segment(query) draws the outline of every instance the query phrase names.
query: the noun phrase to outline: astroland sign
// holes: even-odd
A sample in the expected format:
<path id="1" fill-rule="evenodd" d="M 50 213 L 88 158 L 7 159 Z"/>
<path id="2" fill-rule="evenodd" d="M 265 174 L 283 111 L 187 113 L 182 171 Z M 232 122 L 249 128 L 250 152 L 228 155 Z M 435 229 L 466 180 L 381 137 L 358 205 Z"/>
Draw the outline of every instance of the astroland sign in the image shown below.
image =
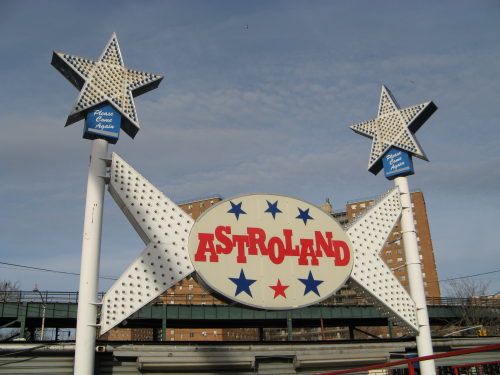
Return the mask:
<path id="1" fill-rule="evenodd" d="M 208 291 L 213 293 L 223 300 L 232 301 L 255 308 L 275 310 L 286 310 L 314 304 L 331 296 L 348 280 L 353 264 L 351 241 L 338 222 L 318 207 L 299 199 L 286 196 L 270 194 L 252 194 L 235 197 L 220 203 L 204 213 L 195 223 L 189 236 L 189 252 L 195 268 L 197 281 Z"/>

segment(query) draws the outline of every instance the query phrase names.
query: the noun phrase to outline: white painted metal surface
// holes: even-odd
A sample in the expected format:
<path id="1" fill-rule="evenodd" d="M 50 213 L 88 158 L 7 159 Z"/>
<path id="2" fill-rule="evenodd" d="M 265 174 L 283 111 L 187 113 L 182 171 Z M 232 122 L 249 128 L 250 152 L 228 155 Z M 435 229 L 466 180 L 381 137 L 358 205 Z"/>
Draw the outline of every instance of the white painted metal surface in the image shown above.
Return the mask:
<path id="1" fill-rule="evenodd" d="M 407 271 L 411 294 L 417 308 L 417 314 L 419 325 L 419 333 L 416 338 L 418 354 L 420 356 L 425 356 L 433 354 L 432 340 L 422 275 L 421 263 L 419 255 L 417 238 L 415 230 L 414 220 L 410 193 L 406 177 L 397 177 L 394 184 L 400 189 L 401 195 L 402 210 L 401 226 L 407 266 Z M 420 363 L 421 373 L 427 375 L 435 373 L 435 364 L 433 360 Z"/>
<path id="2" fill-rule="evenodd" d="M 141 254 L 110 289 L 102 299 L 101 328 L 100 334 L 104 333 L 156 298 L 162 293 L 193 272 L 194 268 L 188 253 L 188 236 L 194 221 L 187 214 L 117 155 L 113 152 L 111 160 L 110 181 L 108 190 L 147 246 Z"/>
<path id="3" fill-rule="evenodd" d="M 88 375 L 94 372 L 96 330 L 97 305 L 102 227 L 102 220 L 104 197 L 104 191 L 106 171 L 106 162 L 108 147 L 108 141 L 97 139 L 92 142 L 87 189 L 82 250 L 77 321 L 77 328 L 74 370 L 74 375 Z"/>

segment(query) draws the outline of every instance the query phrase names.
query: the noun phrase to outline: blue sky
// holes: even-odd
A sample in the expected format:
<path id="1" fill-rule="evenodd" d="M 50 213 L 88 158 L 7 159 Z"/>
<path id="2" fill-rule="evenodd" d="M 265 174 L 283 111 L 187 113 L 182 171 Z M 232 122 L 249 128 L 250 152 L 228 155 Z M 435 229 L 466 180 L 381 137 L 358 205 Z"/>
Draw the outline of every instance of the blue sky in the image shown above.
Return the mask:
<path id="1" fill-rule="evenodd" d="M 415 159 L 416 175 L 409 178 L 410 188 L 422 188 L 426 201 L 439 278 L 443 279 L 500 270 L 499 239 L 499 132 L 500 3 L 496 1 L 467 2 L 325 1 L 129 1 L 0 1 L 0 148 L 2 178 L 0 182 L 0 261 L 4 262 L 79 273 L 79 269 L 90 142 L 81 138 L 83 122 L 63 128 L 78 93 L 50 64 L 53 50 L 97 60 L 112 33 L 116 31 L 126 67 L 166 76 L 158 89 L 136 99 L 141 129 L 134 141 L 124 134 L 110 152 L 116 152 L 174 201 L 214 194 L 228 197 L 249 192 L 285 193 L 321 205 L 328 196 L 334 208 L 344 208 L 347 200 L 379 195 L 394 184 L 366 171 L 371 142 L 346 127 L 376 116 L 382 84 L 387 85 L 403 108 L 431 100 L 440 108 L 416 134 L 431 163 Z M 108 193 L 105 203 L 101 275 L 119 276 L 145 247 Z M 20 280 L 25 291 L 37 283 L 40 290 L 77 291 L 78 277 L 0 267 L 0 279 Z M 500 272 L 481 277 L 491 282 L 490 293 L 500 292 Z M 106 291 L 113 283 L 102 279 L 99 290 Z"/>

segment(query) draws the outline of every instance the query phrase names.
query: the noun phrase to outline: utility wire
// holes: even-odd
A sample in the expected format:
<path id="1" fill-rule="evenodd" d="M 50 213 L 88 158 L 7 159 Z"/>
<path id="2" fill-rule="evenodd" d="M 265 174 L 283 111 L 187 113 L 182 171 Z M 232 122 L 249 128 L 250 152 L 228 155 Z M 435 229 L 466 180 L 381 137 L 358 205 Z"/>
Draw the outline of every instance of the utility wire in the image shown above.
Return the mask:
<path id="1" fill-rule="evenodd" d="M 77 273 L 74 273 L 62 271 L 58 271 L 54 270 L 40 268 L 13 264 L 2 262 L 0 262 L 0 264 L 11 266 L 28 269 L 46 272 L 58 273 L 63 274 L 74 275 L 78 276 L 81 274 Z M 118 278 L 117 277 L 107 276 L 99 276 L 99 278 L 103 279 L 114 280 L 118 280 Z"/>
<path id="2" fill-rule="evenodd" d="M 472 275 L 460 277 L 448 279 L 442 280 L 428 281 L 431 282 L 438 282 L 438 283 L 442 282 L 446 282 L 454 280 L 462 279 L 467 278 L 479 276 L 490 274 L 500 272 L 500 270 L 495 270 L 497 271 L 491 271 L 489 272 Z"/>

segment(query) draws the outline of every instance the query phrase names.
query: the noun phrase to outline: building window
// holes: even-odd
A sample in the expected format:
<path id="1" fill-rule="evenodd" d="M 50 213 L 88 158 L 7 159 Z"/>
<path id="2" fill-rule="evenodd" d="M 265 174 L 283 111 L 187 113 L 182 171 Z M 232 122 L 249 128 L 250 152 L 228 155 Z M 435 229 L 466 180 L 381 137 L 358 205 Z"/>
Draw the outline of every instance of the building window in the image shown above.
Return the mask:
<path id="1" fill-rule="evenodd" d="M 397 254 L 402 254 L 402 249 L 400 248 L 398 249 L 396 249 Z"/>
<path id="2" fill-rule="evenodd" d="M 176 331 L 172 330 L 170 331 L 171 335 L 174 335 L 176 333 L 174 332 Z"/>
<path id="3" fill-rule="evenodd" d="M 352 213 L 352 216 L 353 218 L 356 217 L 356 213 Z"/>
<path id="4" fill-rule="evenodd" d="M 399 246 L 400 244 L 401 246 L 401 241 L 399 240 L 398 240 L 394 243 Z"/>
<path id="5" fill-rule="evenodd" d="M 194 296 L 193 294 L 189 294 L 188 296 L 189 300 L 191 300 L 195 297 Z"/>
<path id="6" fill-rule="evenodd" d="M 387 264 L 393 264 L 393 259 L 388 259 L 387 262 Z"/>
<path id="7" fill-rule="evenodd" d="M 217 332 L 215 329 L 213 332 L 214 337 L 215 336 L 217 336 Z"/>
<path id="8" fill-rule="evenodd" d="M 205 298 L 206 297 L 206 293 L 201 293 L 201 298 Z"/>
<path id="9" fill-rule="evenodd" d="M 423 258 L 423 257 L 420 253 L 419 257 L 421 261 Z M 423 265 L 422 263 L 422 267 L 423 269 Z"/>
<path id="10" fill-rule="evenodd" d="M 212 207 L 214 203 L 214 202 L 212 199 L 211 204 Z"/>
<path id="11" fill-rule="evenodd" d="M 414 203 L 412 203 L 412 208 L 414 208 Z"/>
<path id="12" fill-rule="evenodd" d="M 424 284 L 424 287 L 427 287 L 427 282 L 422 283 Z"/>
<path id="13" fill-rule="evenodd" d="M 357 205 L 351 205 L 351 209 L 357 209 Z"/>
<path id="14" fill-rule="evenodd" d="M 421 241 L 420 240 L 420 239 L 421 238 L 417 237 L 417 242 Z"/>
<path id="15" fill-rule="evenodd" d="M 192 217 L 193 217 L 193 213 L 189 213 L 189 216 Z"/>
<path id="16" fill-rule="evenodd" d="M 403 258 L 397 258 L 397 262 L 399 263 L 403 263 Z"/>
<path id="17" fill-rule="evenodd" d="M 181 332 L 179 335 L 180 340 L 181 339 L 183 339 L 183 335 Z"/>
<path id="18" fill-rule="evenodd" d="M 414 224 L 417 225 L 417 220 L 414 220 Z"/>
<path id="19" fill-rule="evenodd" d="M 189 335 L 190 338 L 194 338 L 194 332 L 190 332 Z"/>
<path id="20" fill-rule="evenodd" d="M 394 232 L 394 236 L 398 237 L 399 236 L 399 232 Z"/>
<path id="21" fill-rule="evenodd" d="M 391 256 L 392 254 L 392 250 L 387 250 L 386 253 L 387 256 Z"/>
<path id="22" fill-rule="evenodd" d="M 228 330 L 227 332 L 227 337 L 231 336 L 230 335 L 230 332 Z"/>
<path id="23" fill-rule="evenodd" d="M 407 280 L 406 279 L 406 277 L 407 276 L 404 275 L 400 276 L 400 280 L 403 281 Z"/>
<path id="24" fill-rule="evenodd" d="M 172 337 L 170 340 L 171 341 L 172 341 L 176 340 Z"/>
<path id="25" fill-rule="evenodd" d="M 191 203 L 188 207 L 188 210 L 191 210 L 193 207 Z"/>
<path id="26" fill-rule="evenodd" d="M 206 337 L 207 336 L 207 332 L 205 331 L 202 332 L 202 337 Z"/>
<path id="27" fill-rule="evenodd" d="M 183 286 L 181 284 L 179 287 L 179 291 L 182 291 Z"/>
<path id="28" fill-rule="evenodd" d="M 429 291 L 425 291 L 425 296 L 429 296 Z"/>
<path id="29" fill-rule="evenodd" d="M 426 275 L 423 271 L 422 276 L 423 279 L 424 277 L 425 279 Z"/>
<path id="30" fill-rule="evenodd" d="M 418 228 L 415 228 L 415 232 L 418 233 L 419 232 Z"/>
<path id="31" fill-rule="evenodd" d="M 366 207 L 365 203 L 361 203 L 360 206 L 361 208 L 365 208 Z"/>
<path id="32" fill-rule="evenodd" d="M 194 285 L 193 287 L 192 283 L 190 286 L 189 284 L 189 290 L 193 290 Z"/>
<path id="33" fill-rule="evenodd" d="M 421 246 L 418 246 L 418 251 L 420 252 L 422 250 Z"/>
<path id="34" fill-rule="evenodd" d="M 200 208 L 204 207 L 204 202 L 201 202 L 200 204 Z"/>
<path id="35" fill-rule="evenodd" d="M 400 273 L 404 272 L 404 268 L 400 268 L 399 271 Z"/>

